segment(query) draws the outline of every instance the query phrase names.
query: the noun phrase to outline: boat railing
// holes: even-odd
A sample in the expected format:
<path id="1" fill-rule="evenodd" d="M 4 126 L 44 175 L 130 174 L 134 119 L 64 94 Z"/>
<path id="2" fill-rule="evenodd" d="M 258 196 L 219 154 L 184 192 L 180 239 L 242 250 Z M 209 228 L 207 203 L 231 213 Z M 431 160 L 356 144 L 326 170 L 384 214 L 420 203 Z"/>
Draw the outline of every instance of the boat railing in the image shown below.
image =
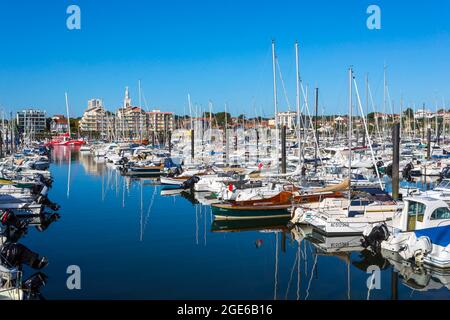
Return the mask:
<path id="1" fill-rule="evenodd" d="M 22 271 L 15 268 L 9 268 L 3 265 L 0 265 L 0 294 L 7 292 L 12 293 L 11 291 L 16 291 L 16 297 L 19 297 L 21 288 L 22 280 Z"/>

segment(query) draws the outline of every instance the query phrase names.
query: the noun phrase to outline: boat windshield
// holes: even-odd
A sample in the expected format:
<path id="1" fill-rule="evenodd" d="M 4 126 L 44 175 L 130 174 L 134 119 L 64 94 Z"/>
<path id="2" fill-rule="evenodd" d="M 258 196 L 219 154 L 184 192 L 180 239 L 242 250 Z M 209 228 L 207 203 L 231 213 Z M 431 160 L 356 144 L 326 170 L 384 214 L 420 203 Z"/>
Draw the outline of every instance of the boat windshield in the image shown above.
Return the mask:
<path id="1" fill-rule="evenodd" d="M 425 214 L 426 205 L 422 203 L 414 201 L 409 201 L 408 206 L 408 220 L 416 220 L 420 222 L 423 222 L 424 212 Z"/>
<path id="2" fill-rule="evenodd" d="M 444 179 L 446 180 L 444 180 L 435 188 L 438 189 L 450 189 L 450 180 Z"/>
<path id="3" fill-rule="evenodd" d="M 432 220 L 439 220 L 450 219 L 450 209 L 445 207 L 443 207 L 435 210 L 432 214 L 430 218 Z"/>

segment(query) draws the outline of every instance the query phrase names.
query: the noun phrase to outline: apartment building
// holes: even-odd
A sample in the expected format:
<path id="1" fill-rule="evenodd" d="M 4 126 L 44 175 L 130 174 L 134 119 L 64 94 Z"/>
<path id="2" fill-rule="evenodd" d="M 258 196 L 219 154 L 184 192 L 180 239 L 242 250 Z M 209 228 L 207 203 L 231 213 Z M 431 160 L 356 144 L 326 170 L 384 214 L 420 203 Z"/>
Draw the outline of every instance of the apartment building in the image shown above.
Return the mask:
<path id="1" fill-rule="evenodd" d="M 20 132 L 25 132 L 40 133 L 46 131 L 46 111 L 35 109 L 29 108 L 31 109 L 25 109 L 16 113 L 16 121 L 18 128 Z"/>

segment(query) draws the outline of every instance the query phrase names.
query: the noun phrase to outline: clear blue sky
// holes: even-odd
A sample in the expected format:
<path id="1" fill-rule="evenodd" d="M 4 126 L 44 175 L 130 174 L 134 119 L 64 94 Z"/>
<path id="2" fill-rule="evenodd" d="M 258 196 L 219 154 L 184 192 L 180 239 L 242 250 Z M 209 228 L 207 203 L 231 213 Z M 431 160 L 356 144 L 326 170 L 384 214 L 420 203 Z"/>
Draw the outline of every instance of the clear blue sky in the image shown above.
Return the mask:
<path id="1" fill-rule="evenodd" d="M 389 90 L 397 108 L 402 94 L 405 101 L 421 105 L 424 101 L 434 108 L 436 99 L 450 101 L 450 1 L 362 0 L 273 1 L 259 0 L 120 0 L 24 1 L 2 0 L 0 4 L 0 107 L 9 111 L 31 106 L 44 109 L 50 114 L 65 112 L 64 92 L 68 90 L 72 115 L 81 115 L 89 98 L 96 97 L 104 99 L 106 107 L 113 112 L 122 102 L 125 86 L 129 85 L 134 104 L 138 104 L 137 84 L 139 79 L 149 108 L 156 108 L 181 114 L 187 111 L 187 93 L 191 94 L 193 102 L 206 108 L 210 98 L 214 104 L 214 111 L 223 111 L 225 101 L 234 115 L 244 112 L 251 116 L 256 112 L 266 115 L 273 115 L 271 59 L 270 52 L 271 40 L 276 39 L 279 60 L 289 99 L 293 107 L 295 102 L 294 41 L 300 42 L 302 79 L 312 87 L 318 85 L 321 92 L 321 107 L 328 113 L 347 113 L 347 70 L 350 64 L 354 66 L 360 89 L 364 88 L 364 76 L 368 71 L 377 104 L 382 104 L 383 63 L 387 62 Z M 372 32 L 366 28 L 366 9 L 371 3 L 380 5 L 382 12 L 382 30 Z M 70 32 L 66 27 L 66 9 L 72 3 L 81 7 L 82 29 Z M 279 80 L 280 110 L 287 110 L 287 103 Z"/>

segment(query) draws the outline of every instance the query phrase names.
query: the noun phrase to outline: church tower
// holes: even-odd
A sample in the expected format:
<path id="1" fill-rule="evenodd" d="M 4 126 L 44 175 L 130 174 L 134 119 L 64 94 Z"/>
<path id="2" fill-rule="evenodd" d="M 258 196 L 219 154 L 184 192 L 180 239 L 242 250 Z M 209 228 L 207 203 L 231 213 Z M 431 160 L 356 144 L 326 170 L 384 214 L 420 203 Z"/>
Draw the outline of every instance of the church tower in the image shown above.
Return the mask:
<path id="1" fill-rule="evenodd" d="M 131 99 L 129 95 L 129 89 L 127 85 L 125 92 L 125 95 L 123 104 L 123 108 L 127 108 L 131 107 Z"/>

